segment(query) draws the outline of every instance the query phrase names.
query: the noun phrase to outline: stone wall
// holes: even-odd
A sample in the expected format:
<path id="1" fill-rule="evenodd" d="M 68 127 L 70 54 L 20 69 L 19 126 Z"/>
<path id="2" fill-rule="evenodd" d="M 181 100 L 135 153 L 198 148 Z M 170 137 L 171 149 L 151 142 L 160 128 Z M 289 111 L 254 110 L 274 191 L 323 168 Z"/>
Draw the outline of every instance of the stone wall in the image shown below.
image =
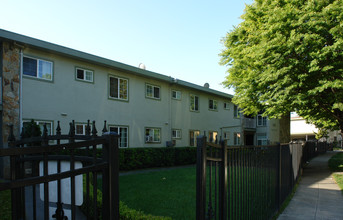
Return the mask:
<path id="1" fill-rule="evenodd" d="M 2 95 L 3 105 L 2 133 L 3 139 L 3 143 L 6 147 L 10 130 L 9 125 L 13 124 L 14 128 L 14 134 L 16 138 L 19 137 L 20 127 L 20 116 L 19 118 L 20 110 L 20 60 L 21 62 L 20 53 L 20 49 L 11 44 L 7 42 L 3 42 L 2 49 L 2 78 L 3 76 L 2 85 L 2 89 L 3 97 Z"/>

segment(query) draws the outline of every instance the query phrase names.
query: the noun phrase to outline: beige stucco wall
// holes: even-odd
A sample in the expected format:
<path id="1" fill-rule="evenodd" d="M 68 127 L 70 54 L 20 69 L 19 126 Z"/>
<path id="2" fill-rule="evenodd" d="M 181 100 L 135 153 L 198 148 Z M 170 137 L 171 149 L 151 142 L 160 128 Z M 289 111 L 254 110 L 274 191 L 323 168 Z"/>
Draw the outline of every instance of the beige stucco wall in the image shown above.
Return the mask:
<path id="1" fill-rule="evenodd" d="M 171 82 L 166 82 L 142 77 L 108 68 L 53 54 L 26 48 L 24 54 L 53 62 L 53 83 L 23 76 L 23 119 L 52 120 L 56 128 L 57 120 L 61 121 L 62 133 L 68 133 L 68 124 L 72 119 L 76 122 L 85 122 L 89 119 L 96 120 L 97 131 L 101 132 L 104 120 L 111 125 L 123 125 L 129 127 L 129 147 L 157 147 L 166 146 L 165 142 L 171 140 L 171 129 L 182 129 L 182 139 L 176 139 L 176 146 L 189 146 L 189 130 L 200 130 L 200 132 L 216 131 L 220 134 L 220 128 L 233 124 L 233 106 L 230 102 L 230 111 L 224 109 L 224 102 L 230 101 L 225 98 L 187 88 Z M 121 101 L 108 99 L 108 74 L 129 79 L 129 101 Z M 75 67 L 79 67 L 94 70 L 94 83 L 86 83 L 75 80 Z M 155 144 L 145 144 L 145 127 L 155 127 L 161 129 L 161 143 Z M 161 87 L 161 100 L 156 100 L 145 98 L 145 87 L 146 83 Z M 193 112 L 189 111 L 190 94 L 198 95 L 200 99 L 200 112 Z M 218 101 L 218 111 L 209 111 L 207 102 L 210 98 Z M 171 99 L 171 90 L 178 90 L 182 92 L 182 97 L 180 101 Z"/>

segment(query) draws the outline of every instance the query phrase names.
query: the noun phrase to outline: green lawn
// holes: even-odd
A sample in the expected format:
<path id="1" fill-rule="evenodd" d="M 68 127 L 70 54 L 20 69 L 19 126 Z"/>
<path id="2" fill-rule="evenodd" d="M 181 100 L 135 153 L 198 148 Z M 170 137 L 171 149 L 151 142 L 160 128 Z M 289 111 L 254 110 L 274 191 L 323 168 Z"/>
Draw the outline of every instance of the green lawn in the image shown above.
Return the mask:
<path id="1" fill-rule="evenodd" d="M 1 216 L 0 219 L 5 220 L 10 220 L 11 218 L 11 192 L 10 190 L 6 190 L 4 191 L 0 191 L 0 212 Z"/>
<path id="2" fill-rule="evenodd" d="M 181 220 L 184 219 L 195 219 L 195 202 L 196 192 L 195 176 L 196 174 L 195 167 L 188 167 L 186 168 L 178 168 L 170 170 L 165 170 L 158 172 L 152 172 L 129 175 L 124 176 L 120 176 L 120 200 L 124 202 L 129 207 L 134 209 L 143 211 L 145 213 L 160 216 L 166 216 Z"/>
<path id="3" fill-rule="evenodd" d="M 190 167 L 186 168 L 182 168 L 144 173 L 134 174 L 124 176 L 120 176 L 120 200 L 124 202 L 130 208 L 143 211 L 145 213 L 160 216 L 167 216 L 173 219 L 195 219 L 196 177 L 196 171 L 195 167 Z M 270 218 L 275 211 L 276 202 L 274 196 L 274 186 L 272 182 L 275 177 L 275 173 L 269 170 L 254 168 L 245 168 L 231 167 L 230 170 L 228 191 L 230 195 L 229 207 L 231 211 L 229 211 L 231 219 L 237 219 L 238 217 L 251 218 L 257 215 L 263 218 Z M 212 193 L 212 205 L 214 205 L 214 198 Z M 206 193 L 207 201 L 209 197 Z"/>
<path id="4" fill-rule="evenodd" d="M 343 172 L 343 152 L 335 154 L 332 158 L 331 157 L 328 163 L 330 170 L 334 172 Z M 333 176 L 335 180 L 341 189 L 343 194 L 343 174 L 335 173 L 337 174 L 333 174 Z"/>

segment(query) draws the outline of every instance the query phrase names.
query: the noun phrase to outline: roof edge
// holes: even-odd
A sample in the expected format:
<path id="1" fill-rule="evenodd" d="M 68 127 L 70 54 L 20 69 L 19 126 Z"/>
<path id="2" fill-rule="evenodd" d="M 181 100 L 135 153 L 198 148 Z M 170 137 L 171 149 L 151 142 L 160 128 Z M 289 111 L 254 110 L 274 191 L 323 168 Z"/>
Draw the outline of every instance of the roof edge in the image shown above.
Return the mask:
<path id="1" fill-rule="evenodd" d="M 0 39 L 12 41 L 20 44 L 24 44 L 24 46 L 29 46 L 34 47 L 39 49 L 56 53 L 65 56 L 73 58 L 112 68 L 133 74 L 163 81 L 173 83 L 193 89 L 223 97 L 231 99 L 233 95 L 215 90 L 203 87 L 192 83 L 181 80 L 176 80 L 169 76 L 136 67 L 105 58 L 63 46 L 45 41 L 23 35 L 12 32 L 6 30 L 0 29 Z"/>

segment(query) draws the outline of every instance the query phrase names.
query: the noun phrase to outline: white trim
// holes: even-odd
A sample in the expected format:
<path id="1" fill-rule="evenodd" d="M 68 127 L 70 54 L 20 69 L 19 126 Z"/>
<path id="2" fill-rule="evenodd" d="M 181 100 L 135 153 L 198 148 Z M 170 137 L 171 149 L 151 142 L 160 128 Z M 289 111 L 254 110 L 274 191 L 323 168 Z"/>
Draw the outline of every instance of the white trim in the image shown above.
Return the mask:
<path id="1" fill-rule="evenodd" d="M 118 142 L 118 146 L 121 148 L 128 148 L 129 146 L 129 126 L 115 125 L 109 125 L 108 128 L 110 132 L 111 130 L 111 128 L 116 128 L 118 130 L 117 134 L 119 135 Z M 122 147 L 121 144 L 121 134 L 120 129 L 122 129 L 122 128 L 126 129 L 126 146 Z"/>
<path id="2" fill-rule="evenodd" d="M 182 137 L 182 130 L 180 129 L 172 129 L 172 138 L 175 139 L 181 139 Z M 175 137 L 174 134 L 174 130 L 175 132 Z"/>
<path id="3" fill-rule="evenodd" d="M 23 55 L 23 59 L 26 58 L 27 58 L 31 59 L 36 60 L 37 66 L 36 72 L 36 76 L 33 76 L 24 74 L 24 69 L 23 71 L 23 75 L 25 75 L 25 77 L 34 78 L 35 78 L 48 81 L 53 81 L 53 63 L 54 62 L 43 59 L 33 57 L 25 55 Z M 39 61 L 43 61 L 44 62 L 49 63 L 51 64 L 50 69 L 50 79 L 48 78 L 39 77 Z M 22 64 L 23 66 L 23 61 Z"/>
<path id="4" fill-rule="evenodd" d="M 161 128 L 146 127 L 145 130 L 145 143 L 160 143 L 161 141 Z M 159 132 L 159 139 L 157 140 L 155 140 L 155 130 L 158 130 Z M 146 135 L 147 131 L 148 129 L 149 131 L 149 135 Z M 151 132 L 152 130 L 152 134 L 151 136 Z"/>
<path id="5" fill-rule="evenodd" d="M 108 81 L 109 85 L 108 92 L 109 93 L 108 96 L 110 99 L 121 100 L 128 101 L 129 95 L 129 80 L 126 78 L 124 78 L 112 75 L 109 75 L 109 79 Z M 118 97 L 111 96 L 111 78 L 116 78 L 118 80 L 117 87 Z M 121 98 L 120 95 L 121 97 L 120 90 L 120 81 L 122 80 L 126 81 L 126 98 Z"/>
<path id="6" fill-rule="evenodd" d="M 154 85 L 147 83 L 146 84 L 145 89 L 145 93 L 147 98 L 156 99 L 160 100 L 161 98 L 161 87 L 159 86 Z M 152 96 L 149 96 L 148 94 L 147 87 L 150 86 L 152 87 Z M 158 88 L 158 97 L 154 96 L 156 95 L 155 92 L 155 88 Z"/>
<path id="7" fill-rule="evenodd" d="M 218 109 L 218 101 L 214 99 L 209 99 L 209 103 L 207 104 L 209 104 L 209 108 L 210 110 L 217 111 Z M 210 107 L 210 103 L 212 100 L 212 108 Z"/>
<path id="8" fill-rule="evenodd" d="M 90 82 L 94 82 L 94 71 L 91 70 L 78 67 L 76 67 L 75 70 L 75 76 L 76 80 L 81 81 Z M 83 72 L 83 79 L 78 78 L 78 70 L 82 70 Z M 85 73 L 90 72 L 91 74 L 91 80 L 87 80 L 86 78 L 87 74 Z"/>
<path id="9" fill-rule="evenodd" d="M 200 108 L 200 99 L 198 95 L 190 94 L 190 111 L 198 112 Z M 194 97 L 194 109 L 192 109 L 192 103 L 193 105 L 192 101 L 192 97 Z M 196 97 L 198 101 L 197 102 L 197 109 L 195 104 L 195 102 L 196 104 Z"/>
<path id="10" fill-rule="evenodd" d="M 178 90 L 172 90 L 172 99 L 177 100 L 181 100 L 182 94 L 182 92 Z M 174 95 L 174 91 L 175 93 L 175 98 Z"/>

